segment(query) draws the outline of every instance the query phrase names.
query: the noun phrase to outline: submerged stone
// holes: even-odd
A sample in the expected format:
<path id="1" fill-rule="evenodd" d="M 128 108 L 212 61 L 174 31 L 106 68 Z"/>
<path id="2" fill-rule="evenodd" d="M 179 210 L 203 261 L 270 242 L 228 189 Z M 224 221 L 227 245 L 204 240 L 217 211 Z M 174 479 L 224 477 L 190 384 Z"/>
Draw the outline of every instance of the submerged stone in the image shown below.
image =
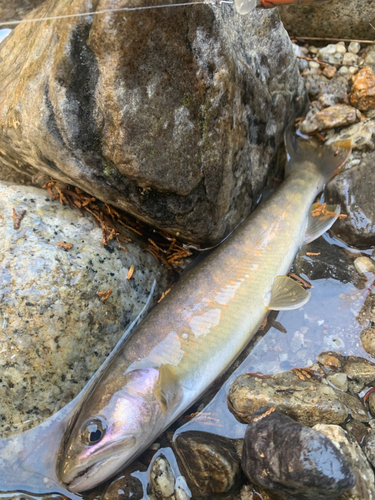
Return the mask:
<path id="1" fill-rule="evenodd" d="M 314 500 L 335 499 L 341 494 L 354 486 L 355 478 L 353 471 L 345 457 L 333 444 L 328 438 L 319 432 L 299 423 L 271 408 L 264 407 L 255 412 L 246 430 L 242 459 L 242 468 L 250 481 L 268 490 L 273 498 L 303 500 Z"/>

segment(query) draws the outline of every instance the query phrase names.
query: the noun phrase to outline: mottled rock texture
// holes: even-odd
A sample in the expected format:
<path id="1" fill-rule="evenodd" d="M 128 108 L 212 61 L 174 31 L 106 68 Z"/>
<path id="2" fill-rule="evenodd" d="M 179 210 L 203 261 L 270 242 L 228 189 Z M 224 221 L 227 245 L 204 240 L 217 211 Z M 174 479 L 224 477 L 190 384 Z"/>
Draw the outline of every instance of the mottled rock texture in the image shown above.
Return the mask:
<path id="1" fill-rule="evenodd" d="M 361 160 L 358 165 L 344 171 L 329 182 L 326 188 L 326 196 L 328 200 L 340 204 L 342 213 L 347 214 L 347 218 L 336 222 L 335 227 L 335 232 L 340 235 L 347 244 L 360 248 L 367 248 L 375 244 L 375 207 L 373 201 L 373 196 L 374 186 L 373 182 L 375 171 L 375 154 L 371 153 Z"/>
<path id="2" fill-rule="evenodd" d="M 327 0 L 323 3 L 319 2 L 309 5 L 294 5 L 281 7 L 280 10 L 281 17 L 286 28 L 292 35 L 301 36 L 331 37 L 357 39 L 355 38 L 375 40 L 375 31 L 369 24 L 375 16 L 375 5 L 373 0 Z"/>
<path id="3" fill-rule="evenodd" d="M 144 251 L 134 242 L 126 244 L 128 252 L 120 249 L 116 243 L 105 247 L 101 245 L 101 231 L 89 213 L 83 218 L 78 211 L 52 200 L 45 191 L 31 187 L 0 184 L 0 414 L 0 437 L 28 429 L 44 420 L 71 400 L 83 387 L 88 379 L 101 365 L 129 324 L 143 308 L 155 279 L 157 283 L 154 302 L 168 286 L 166 270 L 157 265 L 153 257 Z M 26 211 L 18 229 L 13 228 L 12 207 L 19 215 L 22 209 Z M 111 288 L 113 294 L 103 303 L 98 294 Z M 58 241 L 74 245 L 69 251 L 57 245 Z M 127 281 L 127 273 L 133 263 L 135 268 L 132 278 Z"/>
<path id="4" fill-rule="evenodd" d="M 199 243 L 208 244 L 217 242 L 251 211 L 274 168 L 285 126 L 295 114 L 299 117 L 305 104 L 305 91 L 291 43 L 280 21 L 278 10 L 256 11 L 247 17 L 236 14 L 231 5 L 212 4 L 129 12 L 120 12 L 20 25 L 0 45 L 0 156 L 21 168 L 33 167 L 61 180 L 78 186 L 102 200 L 120 207 L 157 226 Z M 74 0 L 70 3 L 51 0 L 32 12 L 32 16 L 50 16 L 124 7 L 130 4 L 129 0 Z M 143 4 L 140 0 L 131 2 L 131 6 Z"/>
<path id="5" fill-rule="evenodd" d="M 0 22 L 20 20 L 28 13 L 33 9 L 40 5 L 44 0 L 0 0 Z"/>

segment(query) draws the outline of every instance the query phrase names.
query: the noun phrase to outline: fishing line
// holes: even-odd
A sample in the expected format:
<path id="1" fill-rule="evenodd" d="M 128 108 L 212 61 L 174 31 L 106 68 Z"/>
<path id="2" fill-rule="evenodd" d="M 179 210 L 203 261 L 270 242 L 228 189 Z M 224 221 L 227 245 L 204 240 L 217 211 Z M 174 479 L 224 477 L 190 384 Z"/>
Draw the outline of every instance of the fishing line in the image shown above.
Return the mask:
<path id="1" fill-rule="evenodd" d="M 124 11 L 125 12 L 143 10 L 157 9 L 162 8 L 175 7 L 195 5 L 201 4 L 206 5 L 215 5 L 214 2 L 206 1 L 194 1 L 192 2 L 179 3 L 171 4 L 167 4 L 148 6 L 129 7 L 106 9 L 101 10 L 92 12 L 88 12 L 75 14 L 68 14 L 56 16 L 28 19 L 13 21 L 5 21 L 0 23 L 0 27 L 3 26 L 17 25 L 21 23 L 25 23 L 38 22 L 62 19 L 66 18 L 83 17 L 91 16 L 97 14 L 101 14 Z M 233 4 L 233 1 L 223 0 L 219 3 Z"/>

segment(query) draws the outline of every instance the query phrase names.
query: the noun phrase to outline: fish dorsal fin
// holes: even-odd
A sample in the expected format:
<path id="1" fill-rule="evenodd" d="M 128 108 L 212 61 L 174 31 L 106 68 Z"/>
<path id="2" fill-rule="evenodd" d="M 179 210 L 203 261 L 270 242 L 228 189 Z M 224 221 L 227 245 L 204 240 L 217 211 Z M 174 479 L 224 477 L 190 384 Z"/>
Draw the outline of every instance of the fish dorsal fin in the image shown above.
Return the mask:
<path id="1" fill-rule="evenodd" d="M 269 310 L 274 310 L 278 311 L 283 310 L 292 310 L 300 307 L 307 303 L 310 298 L 311 294 L 304 289 L 301 285 L 291 278 L 287 276 L 277 276 L 274 281 L 271 293 L 271 298 L 268 307 Z"/>
<path id="2" fill-rule="evenodd" d="M 159 369 L 159 377 L 156 385 L 153 391 L 154 394 L 157 399 L 161 409 L 164 414 L 170 407 L 171 407 L 175 404 L 178 398 L 179 392 L 179 385 L 176 376 L 175 372 L 172 366 L 168 364 L 162 364 Z"/>
<path id="3" fill-rule="evenodd" d="M 308 217 L 308 221 L 304 239 L 304 244 L 310 243 L 326 232 L 332 226 L 339 216 L 341 210 L 339 205 L 330 205 L 324 204 L 316 203 L 312 205 L 311 210 Z"/>
<path id="4" fill-rule="evenodd" d="M 310 141 L 298 138 L 293 132 L 292 128 L 288 127 L 285 136 L 285 144 L 289 160 L 286 167 L 286 175 L 294 168 L 299 168 L 302 162 L 314 167 L 313 169 L 323 175 L 326 182 L 340 172 L 343 168 L 351 152 L 351 140 L 342 141 L 338 141 L 329 145 L 321 145 L 317 147 Z"/>

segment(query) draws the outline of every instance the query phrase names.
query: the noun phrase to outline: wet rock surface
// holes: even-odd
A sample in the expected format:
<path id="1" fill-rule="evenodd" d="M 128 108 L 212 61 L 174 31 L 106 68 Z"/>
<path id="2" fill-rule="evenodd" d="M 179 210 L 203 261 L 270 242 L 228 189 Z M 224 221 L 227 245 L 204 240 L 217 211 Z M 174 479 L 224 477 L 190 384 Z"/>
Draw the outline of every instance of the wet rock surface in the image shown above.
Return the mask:
<path id="1" fill-rule="evenodd" d="M 241 471 L 240 460 L 234 441 L 221 436 L 214 435 L 207 432 L 201 432 L 187 431 L 176 436 L 173 446 L 179 462 L 182 466 L 182 472 L 186 478 L 193 495 L 193 498 L 198 497 L 210 497 L 225 494 L 232 493 L 239 489 L 243 482 L 243 476 Z"/>
<path id="2" fill-rule="evenodd" d="M 170 498 L 174 494 L 175 488 L 175 478 L 173 472 L 169 463 L 167 459 L 163 455 L 159 455 L 155 460 L 151 466 L 150 475 L 151 485 L 155 494 L 157 498 Z"/>
<path id="3" fill-rule="evenodd" d="M 333 203 L 339 203 L 343 213 L 348 215 L 347 219 L 340 220 L 335 223 L 335 232 L 348 244 L 360 248 L 367 248 L 375 244 L 375 206 L 372 200 L 374 190 L 375 168 L 375 154 L 371 153 L 360 161 L 356 166 L 344 171 L 327 184 L 325 193 L 328 200 L 332 200 Z"/>
<path id="4" fill-rule="evenodd" d="M 127 243 L 128 253 L 121 249 L 117 244 L 101 245 L 102 232 L 89 213 L 83 218 L 78 211 L 52 200 L 45 191 L 30 187 L 0 184 L 0 239 L 2 243 L 0 254 L 0 331 L 2 350 L 0 365 L 1 437 L 25 430 L 41 422 L 69 402 L 81 389 L 111 351 L 130 323 L 144 307 L 155 279 L 158 285 L 153 303 L 168 286 L 168 273 L 135 242 Z M 18 218 L 25 211 L 16 230 L 12 213 L 13 207 Z M 113 291 L 105 301 L 98 294 L 109 290 Z M 132 278 L 127 280 L 127 274 L 133 263 L 135 268 Z"/>
<path id="5" fill-rule="evenodd" d="M 322 434 L 293 420 L 269 407 L 265 407 L 258 410 L 253 416 L 247 428 L 244 443 L 242 462 L 242 468 L 250 481 L 269 491 L 274 498 L 283 498 L 303 500 L 334 499 L 340 494 L 352 488 L 355 483 L 355 476 L 353 470 L 344 456 L 333 444 L 330 440 Z"/>
<path id="6" fill-rule="evenodd" d="M 171 9 L 159 9 L 128 13 L 124 24 L 122 11 L 105 15 L 54 20 L 47 25 L 34 23 L 20 25 L 4 41 L 0 50 L 1 75 L 0 82 L 0 133 L 1 157 L 22 167 L 30 165 L 58 179 L 78 186 L 102 200 L 124 209 L 157 227 L 163 227 L 183 238 L 206 244 L 218 242 L 242 220 L 254 206 L 269 176 L 273 175 L 285 125 L 305 107 L 305 91 L 291 43 L 281 23 L 276 9 L 255 11 L 251 16 L 238 16 L 230 6 L 205 4 Z M 33 14 L 40 17 L 82 13 L 88 10 L 85 0 L 75 0 L 68 6 L 55 0 L 41 5 Z M 127 0 L 103 1 L 95 6 L 99 9 L 127 7 Z"/>
<path id="7" fill-rule="evenodd" d="M 361 114 L 354 108 L 345 104 L 335 104 L 335 105 L 319 110 L 313 108 L 306 116 L 305 120 L 300 123 L 300 131 L 305 134 L 311 134 L 314 132 L 352 124 L 359 120 Z"/>
<path id="8" fill-rule="evenodd" d="M 242 422 L 250 422 L 254 414 L 260 407 L 271 406 L 302 423 L 311 426 L 317 423 L 341 423 L 345 421 L 348 415 L 348 409 L 342 400 L 341 394 L 329 386 L 320 382 L 320 377 L 314 375 L 312 371 L 291 371 L 265 377 L 248 374 L 240 375 L 233 383 L 228 394 L 228 406 L 232 413 Z"/>
<path id="9" fill-rule="evenodd" d="M 339 426 L 318 424 L 314 426 L 314 430 L 318 431 L 329 438 L 336 448 L 343 454 L 355 475 L 355 485 L 351 488 L 338 499 L 343 500 L 373 500 L 375 497 L 374 473 L 363 452 L 353 436 L 352 436 Z"/>
<path id="10" fill-rule="evenodd" d="M 142 500 L 144 497 L 142 482 L 134 475 L 134 472 L 143 472 L 147 470 L 146 466 L 140 462 L 136 462 L 122 472 L 104 491 L 101 496 L 101 500 Z"/>

